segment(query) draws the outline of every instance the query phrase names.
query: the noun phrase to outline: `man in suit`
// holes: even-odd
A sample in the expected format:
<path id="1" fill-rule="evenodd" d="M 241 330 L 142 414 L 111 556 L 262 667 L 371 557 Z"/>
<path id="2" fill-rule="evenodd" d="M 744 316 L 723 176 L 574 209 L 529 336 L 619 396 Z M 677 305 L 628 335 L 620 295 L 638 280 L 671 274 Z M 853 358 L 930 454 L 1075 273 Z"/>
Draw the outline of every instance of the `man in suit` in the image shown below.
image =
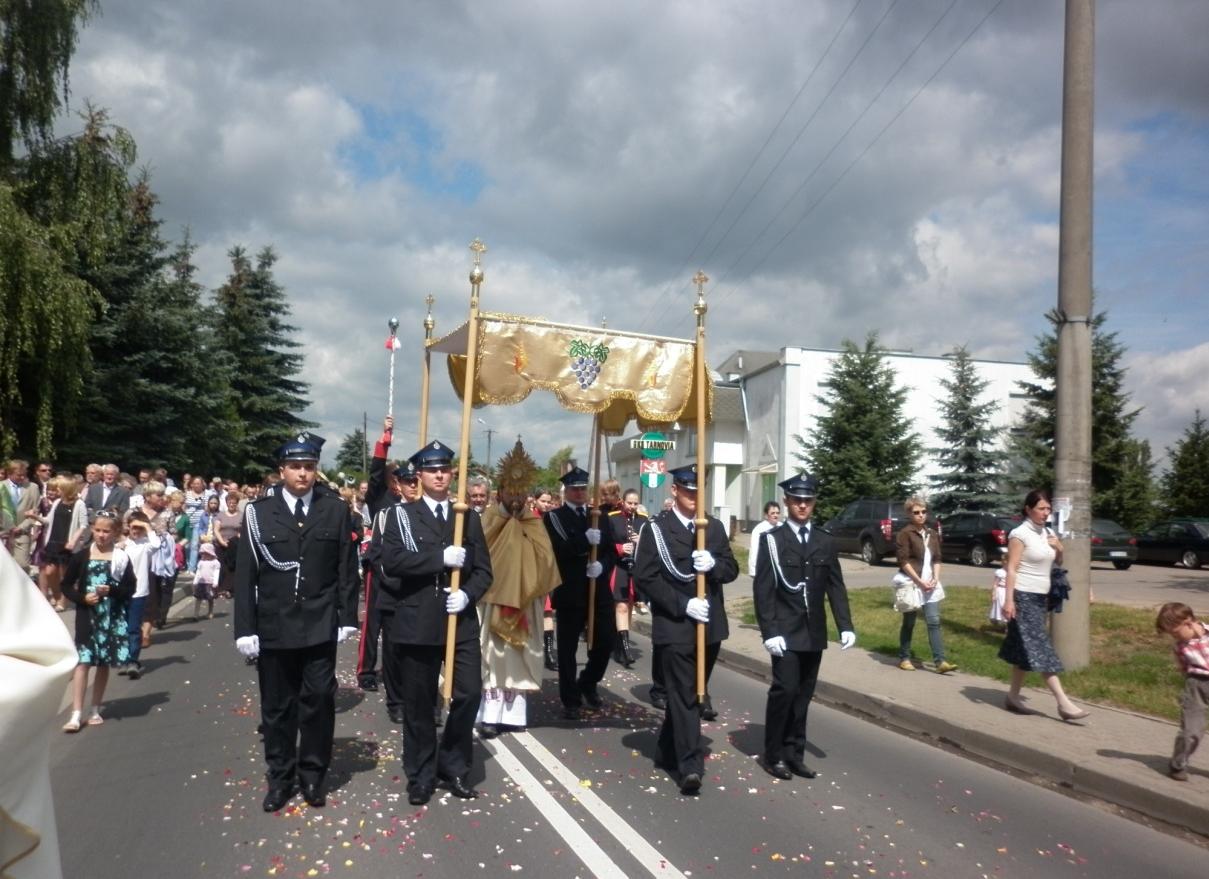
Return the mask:
<path id="1" fill-rule="evenodd" d="M 637 586 L 632 576 L 634 552 L 638 534 L 647 521 L 647 515 L 638 512 L 639 492 L 631 487 L 623 493 L 620 508 L 609 511 L 610 537 L 617 555 L 617 563 L 613 571 L 612 584 L 617 635 L 613 653 L 614 661 L 628 668 L 635 663 L 629 639 L 629 632 L 632 610 L 637 597 Z"/>
<path id="2" fill-rule="evenodd" d="M 123 516 L 129 507 L 130 496 L 129 491 L 117 482 L 120 471 L 116 464 L 109 463 L 102 466 L 102 477 L 100 481 L 89 485 L 84 498 L 88 510 L 90 523 L 95 521 L 96 513 L 102 510 L 113 510 Z"/>
<path id="3" fill-rule="evenodd" d="M 706 681 L 717 658 L 721 642 L 729 635 L 722 586 L 738 577 L 738 566 L 722 523 L 699 508 L 697 472 L 694 464 L 671 470 L 673 507 L 656 515 L 640 533 L 633 573 L 649 599 L 652 616 L 652 635 L 667 692 L 667 707 L 659 735 L 657 765 L 677 775 L 681 792 L 687 796 L 699 793 L 704 772 L 704 750 L 700 735 L 701 710 L 696 691 L 696 625 L 706 625 Z M 697 574 L 706 576 L 706 598 L 696 598 Z M 696 531 L 705 527 L 705 549 L 696 549 Z"/>
<path id="4" fill-rule="evenodd" d="M 246 505 L 234 584 L 234 631 L 236 647 L 246 659 L 257 658 L 268 791 L 262 805 L 266 812 L 279 811 L 300 788 L 305 801 L 314 808 L 324 805 L 323 781 L 331 760 L 335 723 L 336 645 L 357 632 L 357 566 L 349 508 L 339 495 L 315 481 L 323 438 L 304 432 L 278 449 L 280 490 Z"/>
<path id="5" fill-rule="evenodd" d="M 759 763 L 773 777 L 788 781 L 795 775 L 810 779 L 817 774 L 804 763 L 808 708 L 813 697 L 823 650 L 828 646 L 824 600 L 825 596 L 840 633 L 842 650 L 854 645 L 855 639 L 843 577 L 833 541 L 823 529 L 810 523 L 815 503 L 816 481 L 805 473 L 781 482 L 787 516 L 783 526 L 766 531 L 753 551 L 757 556 L 756 573 L 753 586 L 755 609 L 764 644 L 771 656 L 773 680 L 767 698 L 764 750 Z"/>
<path id="6" fill-rule="evenodd" d="M 544 522 L 554 550 L 561 583 L 551 594 L 551 604 L 556 613 L 555 618 L 560 698 L 565 719 L 577 719 L 584 703 L 594 710 L 603 706 L 597 687 L 607 668 L 615 635 L 615 626 L 612 594 L 609 584 L 617 558 L 612 539 L 601 541 L 602 529 L 591 525 L 587 501 L 589 474 L 576 466 L 560 478 L 564 488 L 564 505 L 545 514 Z M 576 677 L 578 643 L 587 623 L 589 602 L 589 581 L 596 578 L 594 625 L 592 642 L 583 671 Z M 591 546 L 598 548 L 596 562 L 589 561 Z M 601 524 L 608 527 L 606 518 Z"/>
<path id="7" fill-rule="evenodd" d="M 381 589 L 395 598 L 395 610 L 387 645 L 402 682 L 403 712 L 403 767 L 408 779 L 408 802 L 418 806 L 428 802 L 439 779 L 459 798 L 472 799 L 478 795 L 466 781 L 473 764 L 473 730 L 481 699 L 482 672 L 479 623 L 475 605 L 492 583 L 490 559 L 479 516 L 459 498 L 457 508 L 465 518 L 461 546 L 454 546 L 455 512 L 450 496 L 453 451 L 435 440 L 409 458 L 418 471 L 423 494 L 418 500 L 396 504 L 388 510 L 382 532 L 379 564 L 383 574 Z M 438 744 L 434 713 L 450 615 L 456 618 L 454 667 L 444 672 L 453 675 L 453 688 L 448 717 Z M 458 590 L 451 590 L 451 571 L 461 570 Z"/>
<path id="8" fill-rule="evenodd" d="M 7 466 L 7 478 L 0 488 L 8 492 L 14 519 L 7 534 L 9 550 L 22 570 L 28 574 L 33 546 L 32 531 L 37 520 L 28 514 L 37 512 L 41 494 L 39 486 L 29 480 L 29 463 L 23 460 L 10 460 Z"/>

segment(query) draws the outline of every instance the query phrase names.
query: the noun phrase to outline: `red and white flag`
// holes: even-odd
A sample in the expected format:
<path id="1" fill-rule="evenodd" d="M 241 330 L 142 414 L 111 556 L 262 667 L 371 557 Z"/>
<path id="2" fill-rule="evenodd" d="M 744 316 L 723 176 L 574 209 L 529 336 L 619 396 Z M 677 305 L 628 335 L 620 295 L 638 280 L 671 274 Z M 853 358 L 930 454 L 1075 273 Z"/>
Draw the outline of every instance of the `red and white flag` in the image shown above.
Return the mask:
<path id="1" fill-rule="evenodd" d="M 388 350 L 397 350 L 401 349 L 401 342 L 395 335 L 391 335 L 387 340 L 384 347 Z"/>

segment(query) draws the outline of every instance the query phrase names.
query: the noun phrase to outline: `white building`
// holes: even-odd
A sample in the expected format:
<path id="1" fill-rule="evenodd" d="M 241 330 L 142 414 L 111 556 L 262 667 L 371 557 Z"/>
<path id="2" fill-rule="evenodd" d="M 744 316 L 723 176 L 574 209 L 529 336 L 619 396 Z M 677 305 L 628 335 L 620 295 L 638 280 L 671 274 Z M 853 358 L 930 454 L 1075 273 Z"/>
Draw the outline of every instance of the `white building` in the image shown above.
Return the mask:
<path id="1" fill-rule="evenodd" d="M 710 428 L 709 479 L 707 509 L 726 524 L 733 517 L 743 525 L 759 520 L 764 502 L 780 497 L 776 484 L 799 470 L 797 435 L 809 436 L 816 418 L 822 413 L 821 386 L 841 351 L 787 347 L 778 352 L 736 351 L 712 374 L 715 382 L 714 420 Z M 947 395 L 939 382 L 952 376 L 950 358 L 889 351 L 883 358 L 907 392 L 905 410 L 926 449 L 940 444 L 936 431 L 943 423 L 939 403 Z M 1007 440 L 1008 428 L 1020 419 L 1026 402 L 1016 382 L 1036 380 L 1026 363 L 974 360 L 974 366 L 980 378 L 988 382 L 983 399 L 992 404 L 991 423 Z M 630 447 L 631 436 L 616 441 L 609 450 L 616 477 L 626 488 L 640 485 L 640 451 Z M 695 459 L 695 426 L 686 420 L 665 434 L 677 444 L 665 457 L 669 469 Z M 667 482 L 656 489 L 643 488 L 643 502 L 653 514 L 670 493 Z M 923 486 L 939 468 L 934 456 L 926 450 L 915 478 Z"/>

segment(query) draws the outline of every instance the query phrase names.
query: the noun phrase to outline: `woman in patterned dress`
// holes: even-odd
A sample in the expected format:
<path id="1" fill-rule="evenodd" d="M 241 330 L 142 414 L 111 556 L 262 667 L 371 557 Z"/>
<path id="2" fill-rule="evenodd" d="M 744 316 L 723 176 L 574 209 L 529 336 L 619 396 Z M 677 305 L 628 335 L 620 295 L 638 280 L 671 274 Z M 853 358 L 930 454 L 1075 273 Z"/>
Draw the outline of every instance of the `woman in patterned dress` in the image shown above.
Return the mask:
<path id="1" fill-rule="evenodd" d="M 129 662 L 129 640 L 127 632 L 127 604 L 134 593 L 136 584 L 135 572 L 124 551 L 115 547 L 119 529 L 117 514 L 110 511 L 100 511 L 92 527 L 92 544 L 71 556 L 62 585 L 63 594 L 77 606 L 75 618 L 75 640 L 80 662 L 74 671 L 72 714 L 62 730 L 70 733 L 79 732 L 90 667 L 96 668 L 90 715 L 86 724 L 93 726 L 103 723 L 100 710 L 111 667 Z"/>

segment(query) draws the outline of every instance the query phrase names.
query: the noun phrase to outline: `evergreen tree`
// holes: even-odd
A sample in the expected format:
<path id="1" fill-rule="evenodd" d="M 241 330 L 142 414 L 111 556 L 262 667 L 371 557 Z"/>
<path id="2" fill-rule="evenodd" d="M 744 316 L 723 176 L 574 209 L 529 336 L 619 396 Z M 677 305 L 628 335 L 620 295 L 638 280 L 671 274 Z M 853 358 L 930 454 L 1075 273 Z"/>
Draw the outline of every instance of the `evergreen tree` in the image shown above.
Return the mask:
<path id="1" fill-rule="evenodd" d="M 336 459 L 336 469 L 347 474 L 364 474 L 369 451 L 365 434 L 362 428 L 358 427 L 354 431 L 343 438 Z"/>
<path id="2" fill-rule="evenodd" d="M 1206 422 L 1198 408 L 1191 424 L 1186 428 L 1183 435 L 1173 448 L 1168 449 L 1171 465 L 1163 479 L 1163 506 L 1169 516 L 1204 516 L 1209 514 L 1209 431 L 1206 427 Z"/>
<path id="3" fill-rule="evenodd" d="M 230 462 L 234 472 L 255 478 L 274 465 L 273 452 L 287 437 L 313 425 L 295 414 L 305 408 L 307 386 L 295 378 L 300 371 L 303 357 L 295 351 L 299 346 L 290 336 L 289 309 L 282 289 L 271 273 L 276 257 L 271 248 L 262 248 L 253 265 L 242 247 L 236 246 L 229 251 L 233 269 L 226 283 L 216 291 L 216 344 L 232 362 L 231 402 L 242 427 L 241 436 L 232 439 Z"/>
<path id="4" fill-rule="evenodd" d="M 1130 439 L 1123 444 L 1122 472 L 1120 481 L 1112 491 L 1113 495 L 1111 506 L 1117 511 L 1115 516 L 1110 517 L 1131 531 L 1141 531 L 1153 524 L 1157 509 L 1156 489 L 1153 474 L 1154 466 L 1148 441 Z"/>
<path id="5" fill-rule="evenodd" d="M 1126 517 L 1119 487 L 1125 475 L 1130 451 L 1131 429 L 1140 409 L 1129 409 L 1129 397 L 1124 390 L 1125 369 L 1120 365 L 1125 349 L 1114 332 L 1105 332 L 1106 312 L 1096 312 L 1091 316 L 1092 355 L 1092 515 L 1120 521 Z M 1039 487 L 1048 488 L 1054 486 L 1054 445 L 1056 414 L 1057 342 L 1056 329 L 1062 321 L 1056 309 L 1046 315 L 1054 330 L 1037 338 L 1038 350 L 1027 358 L 1039 382 L 1017 382 L 1030 401 L 1023 418 L 1014 432 L 1011 447 L 1017 477 L 1014 486 L 1017 492 Z"/>
<path id="6" fill-rule="evenodd" d="M 573 446 L 561 447 L 549 460 L 546 467 L 538 471 L 536 475 L 536 487 L 546 488 L 557 495 L 560 486 L 559 479 L 564 471 L 564 466 L 573 458 Z"/>
<path id="7" fill-rule="evenodd" d="M 916 489 L 912 480 L 922 445 L 903 412 L 907 390 L 896 386 L 894 370 L 884 361 L 885 350 L 878 343 L 876 333 L 869 333 L 863 349 L 847 339 L 827 378 L 821 384 L 827 391 L 817 398 L 826 408 L 809 437 L 797 436 L 800 451 L 797 457 L 819 481 L 820 499 L 815 511 L 819 521 L 827 521 L 847 502 L 862 496 L 902 499 Z"/>
<path id="8" fill-rule="evenodd" d="M 991 510 L 1003 505 L 1003 497 L 997 490 L 1003 456 L 994 446 L 999 432 L 989 423 L 996 404 L 979 400 L 990 383 L 980 378 L 966 348 L 962 346 L 956 349 L 950 364 L 951 376 L 939 382 L 949 395 L 941 403 L 944 424 L 936 432 L 943 445 L 931 449 L 943 470 L 929 478 L 936 493 L 930 501 L 935 513 L 943 515 L 958 509 L 973 510 Z"/>

